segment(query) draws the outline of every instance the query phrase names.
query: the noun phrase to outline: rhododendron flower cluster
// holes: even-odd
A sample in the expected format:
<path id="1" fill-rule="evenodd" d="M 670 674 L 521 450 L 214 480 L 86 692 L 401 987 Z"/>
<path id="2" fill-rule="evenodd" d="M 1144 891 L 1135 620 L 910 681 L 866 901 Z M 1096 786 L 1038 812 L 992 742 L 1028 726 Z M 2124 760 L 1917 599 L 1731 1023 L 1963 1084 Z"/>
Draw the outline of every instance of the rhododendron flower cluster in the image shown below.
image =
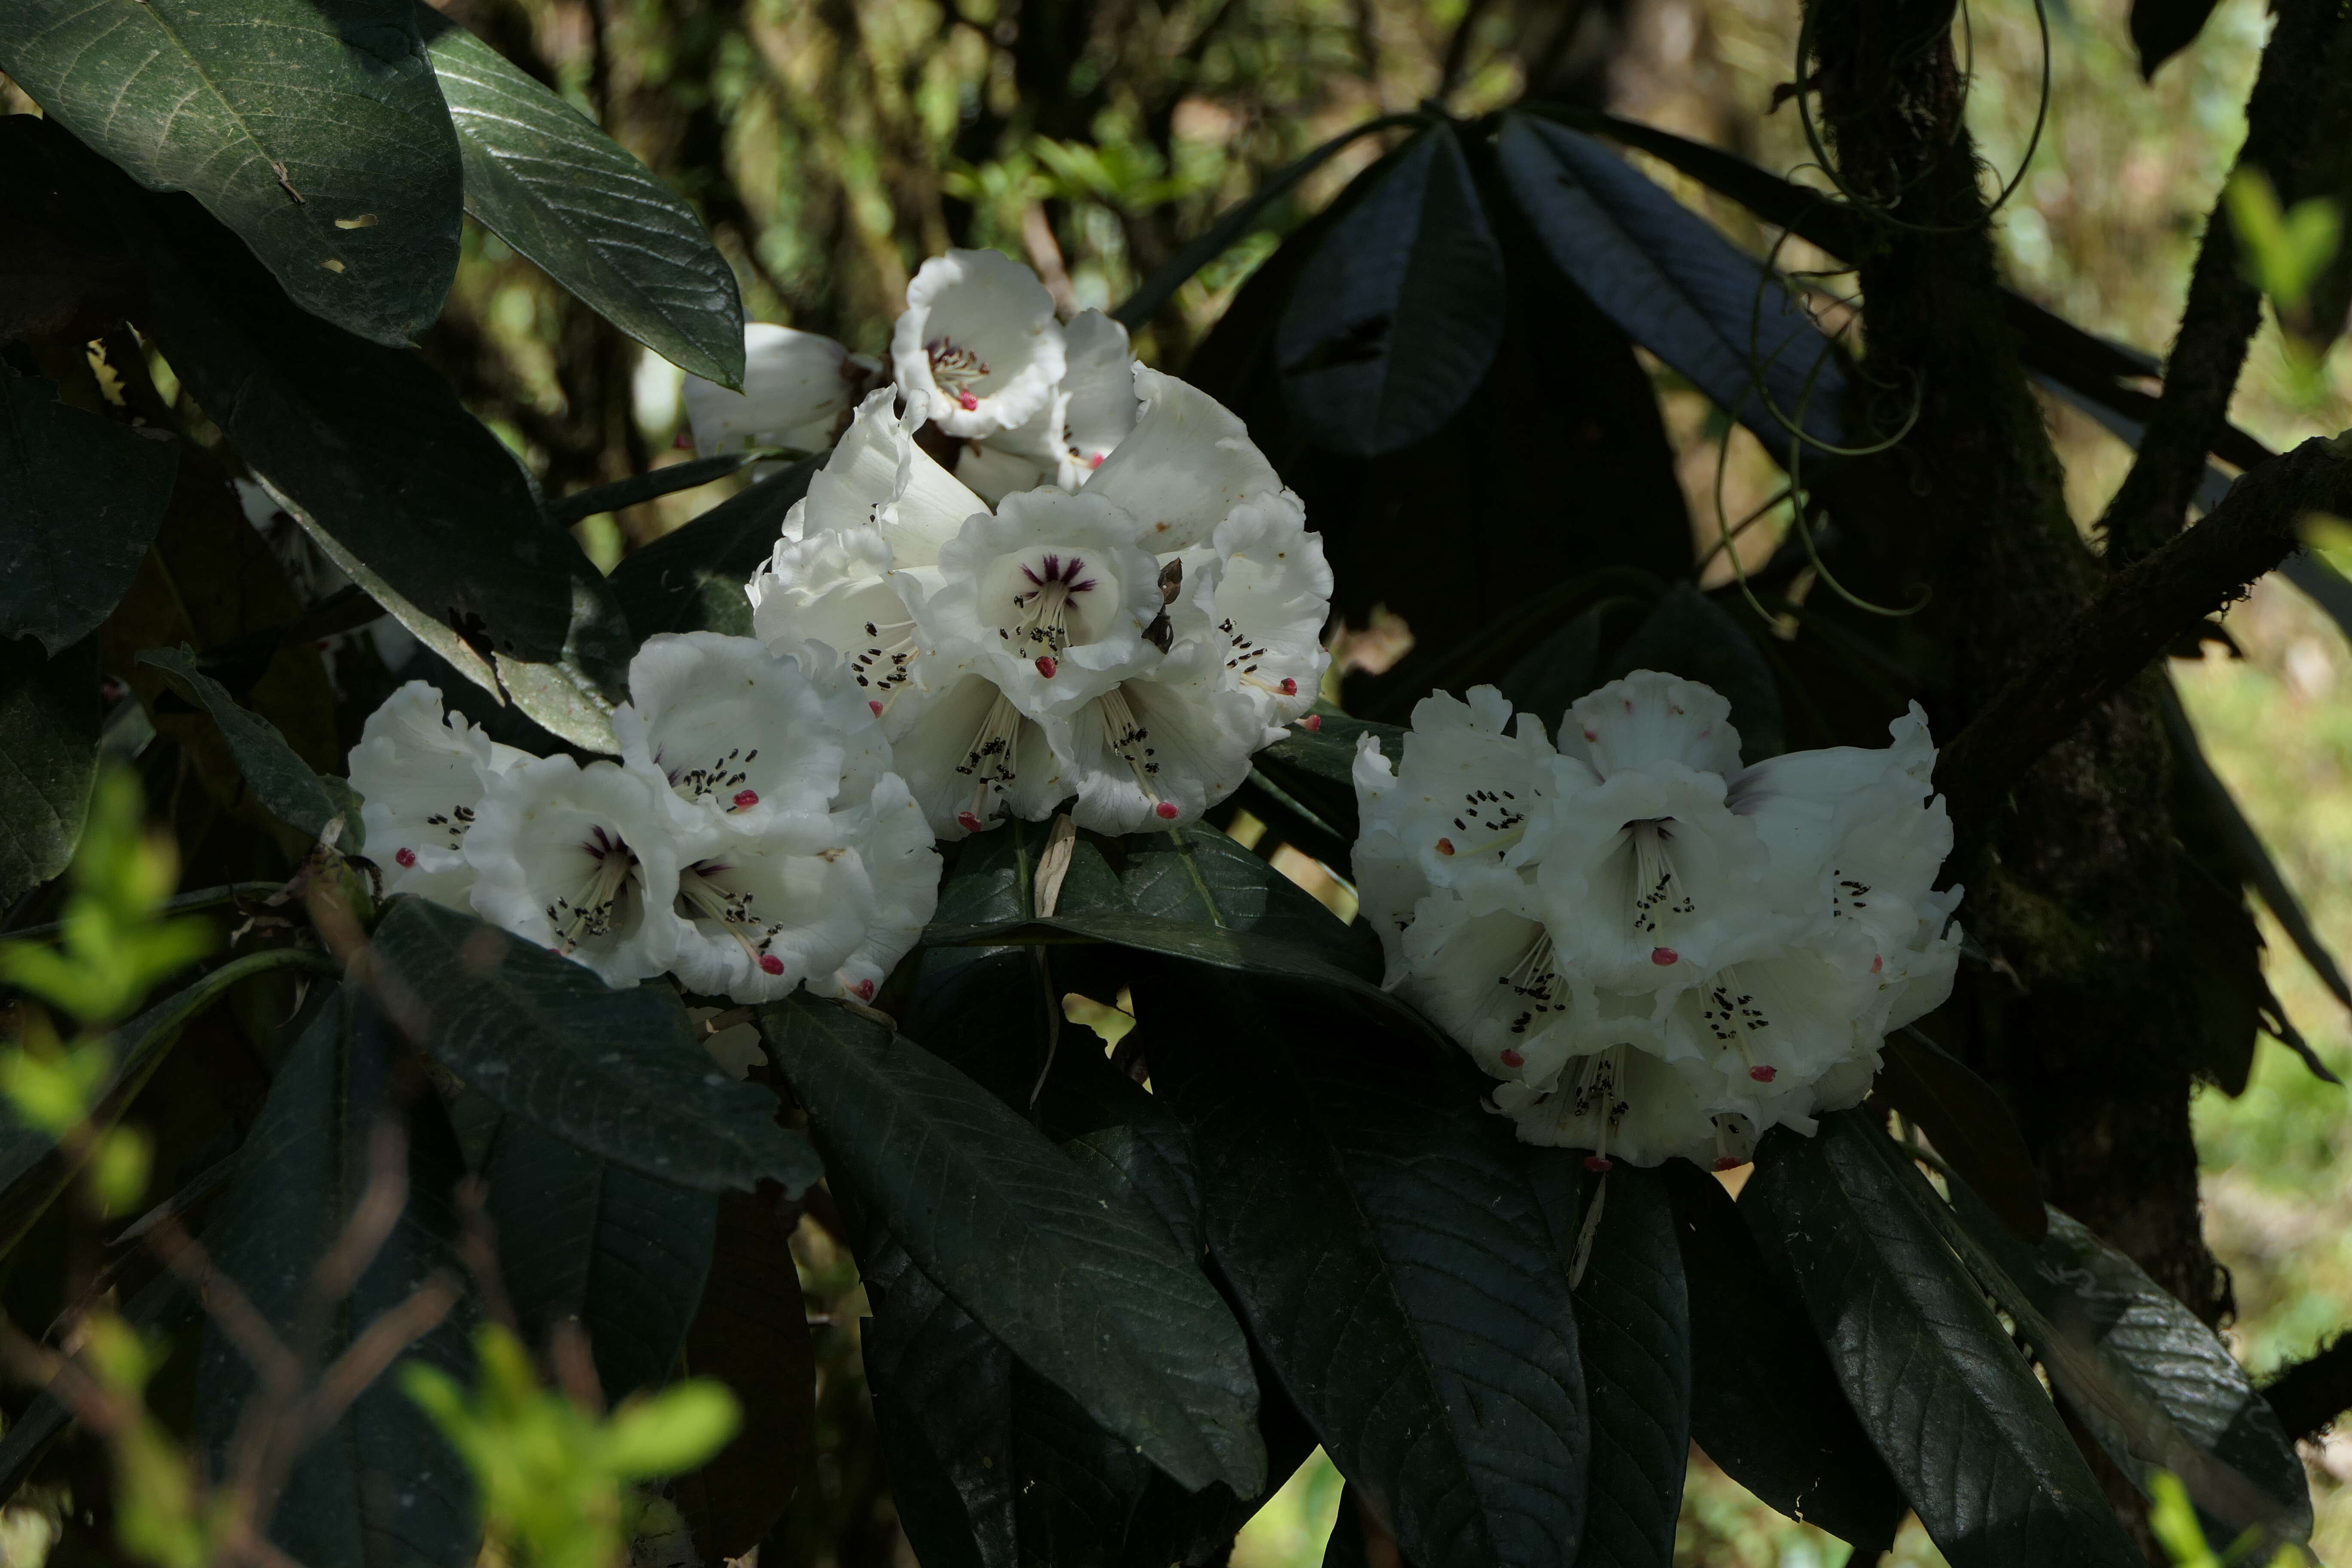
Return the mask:
<path id="1" fill-rule="evenodd" d="M 613 714 L 621 755 L 582 762 L 564 754 L 540 757 L 492 742 L 421 680 L 403 686 L 369 720 L 349 763 L 370 850 L 389 893 L 412 893 L 478 916 L 583 964 L 615 987 L 669 972 L 691 991 L 749 1003 L 778 999 L 804 984 L 816 994 L 867 999 L 917 939 L 936 905 L 940 858 L 868 706 L 835 671 L 812 676 L 749 638 L 694 633 L 648 638 L 630 665 L 630 700 Z"/>
<path id="2" fill-rule="evenodd" d="M 933 834 L 952 840 L 1011 816 L 1043 820 L 1072 795 L 1076 824 L 1109 834 L 1165 827 L 1196 818 L 1246 779 L 1252 756 L 1312 707 L 1328 660 L 1321 641 L 1332 585 L 1318 538 L 1238 418 L 1195 388 L 1135 363 L 1123 327 L 1095 311 L 1063 324 L 1030 269 L 994 252 L 951 251 L 919 270 L 892 342 L 895 384 L 859 401 L 839 443 L 787 517 L 771 562 L 747 584 L 757 635 L 773 653 L 840 672 L 865 699 Z M 917 439 L 956 438 L 952 470 Z M 755 427 L 805 414 L 799 405 L 774 416 L 746 415 Z"/>
<path id="3" fill-rule="evenodd" d="M 1533 715 L 1517 714 L 1491 687 L 1423 700 L 1396 760 L 1365 736 L 1355 770 L 1362 827 L 1353 853 L 1364 911 L 1384 942 L 1388 984 L 1419 1005 L 1496 1079 L 1493 1101 L 1528 1142 L 1589 1150 L 1588 1164 L 1653 1164 L 1677 1154 L 1720 1169 L 1745 1162 L 1762 1131 L 1777 1123 L 1811 1133 L 1816 1113 L 1857 1103 L 1869 1089 L 1885 1034 L 1940 1005 L 1951 987 L 1960 936 L 1952 916 L 1961 891 L 1932 887 L 1951 845 L 1949 819 L 1929 784 L 1936 756 L 1919 708 L 1892 724 L 1890 746 L 1792 752 L 1743 768 L 1727 700 L 1703 684 L 1639 670 L 1576 701 L 1554 744 Z"/>

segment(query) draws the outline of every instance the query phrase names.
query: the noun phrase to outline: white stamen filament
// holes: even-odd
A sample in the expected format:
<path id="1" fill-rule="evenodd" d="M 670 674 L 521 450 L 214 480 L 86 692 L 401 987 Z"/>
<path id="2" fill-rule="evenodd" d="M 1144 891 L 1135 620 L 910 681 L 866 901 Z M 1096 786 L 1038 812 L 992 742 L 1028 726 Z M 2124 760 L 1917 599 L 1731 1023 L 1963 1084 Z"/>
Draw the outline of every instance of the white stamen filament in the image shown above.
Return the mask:
<path id="1" fill-rule="evenodd" d="M 1097 700 L 1102 710 L 1100 720 L 1114 752 L 1126 762 L 1145 796 L 1154 804 L 1155 813 L 1163 819 L 1172 819 L 1178 812 L 1162 800 L 1154 784 L 1160 765 L 1155 759 L 1156 748 L 1150 745 L 1150 731 L 1139 722 L 1121 686 L 1114 688 Z"/>
<path id="2" fill-rule="evenodd" d="M 862 628 L 869 642 L 852 655 L 847 667 L 857 687 L 866 689 L 870 699 L 878 691 L 884 710 L 911 679 L 911 667 L 919 651 L 914 641 L 915 622 L 911 618 L 895 622 L 866 622 Z"/>
<path id="3" fill-rule="evenodd" d="M 679 881 L 679 912 L 689 919 L 716 921 L 742 948 L 756 966 L 767 969 L 762 958 L 780 925 L 761 923 L 753 911 L 753 897 L 749 891 L 730 891 L 716 880 L 730 868 L 725 865 L 703 860 L 683 869 Z M 751 933 L 758 932 L 756 944 Z"/>
<path id="4" fill-rule="evenodd" d="M 1540 929 L 1533 942 L 1508 972 L 1498 977 L 1497 983 L 1513 993 L 1526 1004 L 1508 1027 L 1513 1036 L 1525 1036 L 1548 1013 L 1566 1010 L 1568 1002 L 1560 996 L 1561 982 L 1554 967 L 1554 947 L 1549 930 Z"/>
<path id="5" fill-rule="evenodd" d="M 956 766 L 955 772 L 976 780 L 971 808 L 961 815 L 966 831 L 979 831 L 988 818 L 986 808 L 992 785 L 1001 794 L 1017 779 L 1013 758 L 1015 744 L 1024 718 L 1000 689 L 975 734 L 964 762 Z"/>
<path id="6" fill-rule="evenodd" d="M 1647 936 L 1658 932 L 1660 915 L 1687 915 L 1695 912 L 1695 903 L 1682 888 L 1667 847 L 1672 841 L 1671 817 L 1631 822 L 1624 826 L 1634 860 L 1630 886 L 1633 895 L 1631 922 L 1633 931 Z"/>
<path id="7" fill-rule="evenodd" d="M 586 941 L 613 934 L 614 912 L 638 868 L 636 858 L 625 841 L 601 826 L 593 827 L 579 847 L 593 864 L 569 899 L 559 893 L 544 911 L 556 931 L 560 951 L 569 956 Z"/>

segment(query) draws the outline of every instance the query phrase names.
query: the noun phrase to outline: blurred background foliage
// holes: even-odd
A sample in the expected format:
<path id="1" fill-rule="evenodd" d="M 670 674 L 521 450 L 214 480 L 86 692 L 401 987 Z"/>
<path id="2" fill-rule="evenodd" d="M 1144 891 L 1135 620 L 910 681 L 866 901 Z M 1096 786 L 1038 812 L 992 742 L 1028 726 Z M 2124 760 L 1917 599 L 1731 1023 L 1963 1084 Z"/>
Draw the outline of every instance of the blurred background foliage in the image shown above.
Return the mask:
<path id="1" fill-rule="evenodd" d="M 1360 121 L 1433 98 L 1466 115 L 1536 93 L 1604 108 L 1737 151 L 1775 171 L 1823 185 L 1795 110 L 1780 101 L 1800 23 L 1796 0 L 433 0 L 602 125 L 698 203 L 740 279 L 751 317 L 832 334 L 861 352 L 882 353 L 914 266 L 949 244 L 992 245 L 1034 264 L 1067 310 L 1111 305 L 1221 211 L 1311 146 Z M 1973 68 L 1969 117 L 1994 178 L 2017 181 L 1998 228 L 2011 282 L 2091 330 L 2158 352 L 2179 306 L 2200 224 L 2243 137 L 2242 105 L 2268 22 L 2263 0 L 2221 0 L 2197 42 L 2143 83 L 2126 29 L 2127 0 L 2041 0 L 2050 47 L 2047 123 L 2032 145 L 2044 65 L 2034 0 L 1964 4 Z M 683 458 L 679 374 L 580 305 L 495 237 L 469 224 L 459 281 L 424 349 L 555 496 Z M 2241 651 L 2171 667 L 2207 750 L 2336 952 L 2352 948 L 2352 651 L 2333 624 L 2275 576 L 2226 619 Z M 2242 1099 L 2203 1089 L 2196 1116 L 2210 1243 L 2236 1277 L 2235 1345 L 2257 1373 L 2309 1352 L 2352 1303 L 2352 1130 L 2342 1095 L 2267 1045 Z M 818 1361 L 818 1493 L 794 1507 L 795 1563 L 877 1565 L 911 1561 L 893 1521 L 858 1367 L 862 1288 L 820 1200 L 794 1238 Z M 1695 1454 L 1677 1560 L 1711 1568 L 1832 1568 L 1846 1548 L 1766 1509 Z M 1137 335 L 1144 357 L 1178 371 L 1251 268 L 1382 149 L 1368 137 L 1327 163 Z M 1717 451 L 1727 514 L 1743 517 L 1779 489 L 1780 473 L 1755 444 L 1654 366 L 1695 525 L 1714 543 Z M 2347 422 L 2352 364 L 2340 340 L 2317 375 L 2295 374 L 2275 321 L 2265 321 L 2231 416 L 2276 448 Z M 1243 1533 L 1234 1568 L 1318 1563 L 1341 1489 L 1319 1453 Z M 2086 416 L 2049 402 L 2076 521 L 2086 531 L 2124 474 L 2129 453 Z M 2352 1025 L 2264 915 L 2273 985 L 2322 1058 L 2352 1074 Z M 682 523 L 739 481 L 723 481 L 577 525 L 600 565 Z M 2321 1560 L 2352 1561 L 2352 1436 L 2309 1447 Z M 1746 215 L 1654 163 L 1649 172 L 1759 252 L 1774 239 Z M 0 1516 L 0 1563 L 39 1542 L 45 1525 L 29 1501 Z M 1738 542 L 1750 565 L 1770 555 L 1780 523 L 1769 518 Z M 1893 1561 L 1940 1563 L 1914 1522 Z M 1778 258 L 1799 274 L 1824 261 L 1792 241 Z"/>

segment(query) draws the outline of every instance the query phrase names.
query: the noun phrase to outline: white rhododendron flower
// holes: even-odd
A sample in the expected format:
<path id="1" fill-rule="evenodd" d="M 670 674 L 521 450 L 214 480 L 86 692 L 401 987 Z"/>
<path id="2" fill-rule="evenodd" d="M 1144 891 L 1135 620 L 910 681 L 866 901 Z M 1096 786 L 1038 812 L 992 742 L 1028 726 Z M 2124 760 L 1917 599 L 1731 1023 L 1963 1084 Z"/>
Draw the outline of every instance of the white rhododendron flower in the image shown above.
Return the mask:
<path id="1" fill-rule="evenodd" d="M 1079 826 L 1117 834 L 1195 819 L 1246 779 L 1252 755 L 1312 707 L 1329 658 L 1320 643 L 1332 585 L 1318 536 L 1236 418 L 1197 390 L 1131 363 L 1123 331 L 1106 318 L 1083 316 L 1068 329 L 1074 354 L 1054 405 L 1066 468 L 1044 448 L 993 504 L 943 468 L 914 438 L 940 404 L 921 387 L 902 411 L 887 391 L 871 395 L 786 522 L 771 561 L 747 585 L 756 633 L 772 652 L 839 670 L 881 722 L 898 772 L 937 837 L 956 839 L 1010 816 L 1043 820 L 1073 796 Z"/>
<path id="2" fill-rule="evenodd" d="M 940 863 L 921 812 L 896 773 L 878 718 L 829 656 L 818 677 L 749 638 L 698 633 L 648 638 L 630 665 L 631 700 L 613 714 L 620 759 L 536 758 L 492 742 L 453 715 L 444 723 L 439 695 L 422 682 L 403 689 L 373 717 L 351 765 L 389 892 L 415 892 L 465 909 L 583 964 L 617 987 L 668 971 L 689 989 L 750 1003 L 778 999 L 799 988 L 868 1000 L 918 939 L 935 907 Z"/>
<path id="3" fill-rule="evenodd" d="M 1747 1160 L 1761 1130 L 1780 1123 L 1810 1134 L 1819 1112 L 1859 1102 L 1876 1069 L 1883 1037 L 1943 1003 L 1958 963 L 1957 889 L 1933 889 L 1952 840 L 1942 800 L 1931 797 L 1934 751 L 1918 708 L 1891 726 L 1893 745 L 1793 753 L 1742 769 L 1727 701 L 1702 684 L 1641 670 L 1579 700 L 1565 716 L 1556 748 L 1539 723 L 1482 687 L 1463 701 L 1438 692 L 1418 706 L 1400 759 L 1388 759 L 1367 735 L 1355 771 L 1362 827 L 1353 856 L 1362 909 L 1383 942 L 1390 986 L 1419 1005 L 1501 1084 L 1493 1099 L 1528 1141 L 1591 1150 L 1588 1163 L 1685 1157 L 1724 1167 Z"/>
<path id="4" fill-rule="evenodd" d="M 457 909 L 467 909 L 476 873 L 464 857 L 466 843 L 490 778 L 530 758 L 526 752 L 494 742 L 455 710 L 444 714 L 442 694 L 424 681 L 408 681 L 365 721 L 362 740 L 349 756 L 350 781 L 362 797 L 362 825 L 371 857 L 378 863 L 386 894 L 413 893 Z"/>
<path id="5" fill-rule="evenodd" d="M 890 351 L 898 386 L 911 403 L 924 397 L 933 418 L 950 435 L 983 437 L 1020 427 L 1047 410 L 1065 367 L 1065 342 L 1051 295 L 1031 269 L 997 251 L 953 249 L 926 261 L 908 287 L 907 308 L 896 324 Z"/>
<path id="6" fill-rule="evenodd" d="M 702 458 L 770 447 L 813 453 L 829 447 L 847 419 L 857 394 L 880 375 L 881 365 L 824 336 L 764 323 L 745 326 L 745 367 L 740 393 L 691 374 L 685 379 L 684 400 L 696 450 Z"/>
<path id="7" fill-rule="evenodd" d="M 1065 369 L 1046 406 L 1018 428 L 968 442 L 957 459 L 956 476 L 992 504 L 1016 491 L 1049 486 L 1073 491 L 1080 488 L 1136 425 L 1139 408 L 1129 337 L 1125 327 L 1099 310 L 1080 312 L 1065 326 Z"/>

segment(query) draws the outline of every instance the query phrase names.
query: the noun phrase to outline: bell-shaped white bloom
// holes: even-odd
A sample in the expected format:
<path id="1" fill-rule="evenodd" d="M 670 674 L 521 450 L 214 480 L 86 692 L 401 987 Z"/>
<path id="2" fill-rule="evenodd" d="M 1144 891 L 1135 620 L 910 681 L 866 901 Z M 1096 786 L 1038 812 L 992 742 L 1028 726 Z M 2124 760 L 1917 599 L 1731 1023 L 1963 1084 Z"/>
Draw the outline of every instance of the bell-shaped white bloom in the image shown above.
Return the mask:
<path id="1" fill-rule="evenodd" d="M 1134 386 L 1142 405 L 1139 418 L 1088 479 L 1086 490 L 1120 507 L 1139 521 L 1139 545 L 1156 555 L 1209 543 L 1218 527 L 1245 500 L 1282 491 L 1281 481 L 1238 417 L 1207 394 L 1178 379 L 1139 364 L 1134 369 Z"/>
<path id="2" fill-rule="evenodd" d="M 1229 686 L 1252 693 L 1265 722 L 1276 727 L 1288 724 L 1312 709 L 1330 658 L 1322 640 L 1334 584 L 1318 535 L 1307 531 L 1304 507 L 1292 491 L 1246 497 L 1216 529 L 1208 552 L 1216 573 L 1210 609 Z"/>
<path id="3" fill-rule="evenodd" d="M 1710 1074 L 1685 1065 L 1668 1062 L 1624 1044 L 1580 1058 L 1548 1089 L 1511 1081 L 1498 1085 L 1491 1096 L 1497 1110 L 1511 1117 L 1523 1142 L 1548 1146 L 1586 1149 L 1586 1166 L 1605 1171 L 1618 1159 L 1646 1167 L 1677 1156 L 1713 1169 L 1730 1169 L 1751 1159 L 1758 1130 L 1742 1114 L 1712 1105 Z"/>
<path id="4" fill-rule="evenodd" d="M 1943 804 L 1929 794 L 1934 755 L 1918 710 L 1894 724 L 1891 747 L 1796 753 L 1741 770 L 1727 702 L 1703 685 L 1640 670 L 1575 702 L 1554 749 L 1526 714 L 1507 734 L 1508 704 L 1487 688 L 1463 702 L 1438 693 L 1419 706 L 1395 768 L 1369 738 L 1360 746 L 1356 779 L 1362 828 L 1353 856 L 1362 910 L 1384 941 L 1390 987 L 1417 1004 L 1503 1085 L 1493 1097 L 1528 1140 L 1592 1149 L 1594 1163 L 1682 1156 L 1724 1165 L 1746 1159 L 1760 1130 L 1780 1123 L 1810 1134 L 1820 1111 L 1855 1103 L 1867 1089 L 1885 1034 L 1941 1004 L 1950 992 L 1960 936 L 1950 920 L 1960 893 L 1932 889 L 1952 839 Z"/>
<path id="5" fill-rule="evenodd" d="M 956 249 L 926 261 L 908 288 L 908 306 L 893 330 L 892 359 L 898 389 L 912 401 L 920 394 L 933 419 L 950 436 L 984 437 L 1021 426 L 1045 411 L 1065 368 L 1064 339 L 1050 294 L 1030 268 L 996 251 Z"/>
<path id="6" fill-rule="evenodd" d="M 820 470 L 811 478 L 808 493 L 787 512 L 782 534 L 788 540 L 812 539 L 834 531 L 866 527 L 879 533 L 900 568 L 934 565 L 940 547 L 955 536 L 970 515 L 988 510 L 985 503 L 920 448 L 914 437 L 923 422 L 923 402 L 910 398 L 905 414 L 898 412 L 898 395 L 887 386 L 868 395 L 858 406 L 850 426 Z"/>
<path id="7" fill-rule="evenodd" d="M 466 841 L 490 777 L 529 759 L 527 753 L 495 742 L 454 710 L 445 714 L 441 692 L 422 680 L 403 685 L 369 717 L 347 763 L 351 783 L 362 797 L 361 817 L 368 855 L 378 867 L 385 894 L 413 893 L 461 910 L 467 909 L 475 874 L 463 857 Z"/>
<path id="8" fill-rule="evenodd" d="M 749 1003 L 775 999 L 805 984 L 821 994 L 869 995 L 917 938 L 936 898 L 939 859 L 900 780 L 891 773 L 878 720 L 836 663 L 812 677 L 796 659 L 774 655 L 755 639 L 695 633 L 649 637 L 630 665 L 631 700 L 614 712 L 614 727 L 632 771 L 667 785 L 666 805 L 679 849 L 675 911 L 682 923 L 671 968 L 689 988 Z"/>
<path id="9" fill-rule="evenodd" d="M 686 377 L 684 397 L 696 451 L 704 457 L 768 447 L 814 453 L 831 445 L 846 418 L 856 396 L 880 374 L 877 363 L 854 354 L 830 338 L 765 323 L 748 323 L 745 328 L 745 367 L 740 393 L 691 374 Z"/>
<path id="10" fill-rule="evenodd" d="M 992 505 L 1010 493 L 1049 485 L 1072 492 L 1082 487 L 1136 425 L 1140 407 L 1136 390 L 1135 363 L 1125 326 L 1100 311 L 1088 310 L 1065 325 L 1066 369 L 1045 409 L 1017 428 L 968 443 L 958 458 L 956 475 Z"/>
<path id="11" fill-rule="evenodd" d="M 928 672 L 943 685 L 922 702 L 918 721 L 893 743 L 896 763 L 935 835 L 950 840 L 985 829 L 1004 815 L 1033 821 L 1047 818 L 1071 792 L 1065 759 L 1055 753 L 1043 725 L 1022 710 L 994 679 L 965 664 Z"/>
<path id="12" fill-rule="evenodd" d="M 675 913 L 681 854 L 699 857 L 698 846 L 679 844 L 677 820 L 657 774 L 604 759 L 582 765 L 570 756 L 557 755 L 520 763 L 491 778 L 466 841 L 466 858 L 477 873 L 470 901 L 483 919 L 584 964 L 613 987 L 660 974 L 676 957 L 686 923 Z"/>
<path id="13" fill-rule="evenodd" d="M 1052 730 L 1074 764 L 1078 797 L 1072 819 L 1080 826 L 1111 835 L 1166 827 L 1181 820 L 1191 820 L 1232 794 L 1248 777 L 1253 755 L 1281 732 L 1269 730 L 1251 696 L 1234 687 L 1217 659 L 1218 646 L 1198 637 L 1178 643 L 1167 655 L 1143 654 L 1144 668 L 1089 699 Z"/>

